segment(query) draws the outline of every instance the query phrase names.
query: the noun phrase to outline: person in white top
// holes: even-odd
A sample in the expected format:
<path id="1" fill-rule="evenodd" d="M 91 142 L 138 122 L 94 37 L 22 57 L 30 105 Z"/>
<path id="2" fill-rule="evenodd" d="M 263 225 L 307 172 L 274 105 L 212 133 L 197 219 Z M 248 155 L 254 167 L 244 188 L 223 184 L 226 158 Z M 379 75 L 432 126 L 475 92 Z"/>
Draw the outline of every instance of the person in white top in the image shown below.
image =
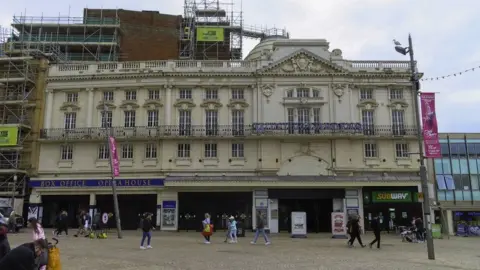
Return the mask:
<path id="1" fill-rule="evenodd" d="M 39 224 L 37 219 L 35 218 L 30 218 L 28 221 L 29 225 L 33 230 L 33 241 L 43 239 L 46 243 L 46 239 L 43 227 Z M 38 256 L 40 257 L 39 264 L 42 266 L 38 269 L 40 270 L 46 270 L 46 266 L 48 262 L 48 253 L 45 251 L 42 255 Z"/>

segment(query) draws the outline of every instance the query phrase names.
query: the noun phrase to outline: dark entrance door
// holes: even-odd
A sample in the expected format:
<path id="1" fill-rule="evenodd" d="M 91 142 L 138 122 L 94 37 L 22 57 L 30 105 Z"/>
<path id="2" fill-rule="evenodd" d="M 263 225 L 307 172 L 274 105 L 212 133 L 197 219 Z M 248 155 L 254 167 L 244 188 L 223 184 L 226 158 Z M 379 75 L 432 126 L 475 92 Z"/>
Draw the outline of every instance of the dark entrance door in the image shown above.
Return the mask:
<path id="1" fill-rule="evenodd" d="M 178 192 L 179 206 L 179 230 L 189 230 L 200 231 L 202 228 L 202 222 L 205 213 L 209 213 L 211 216 L 211 220 L 215 230 L 226 230 L 226 224 L 229 216 L 234 216 L 237 220 L 243 224 L 244 228 L 251 229 L 252 193 L 250 192 Z"/>
<path id="2" fill-rule="evenodd" d="M 122 229 L 129 230 L 137 230 L 140 220 L 138 215 L 147 212 L 153 213 L 152 221 L 156 221 L 156 210 L 157 196 L 153 194 L 142 194 L 140 195 L 118 195 L 119 206 L 121 222 Z M 97 195 L 97 209 L 102 213 L 106 212 L 109 213 L 114 213 L 113 199 L 113 195 Z M 110 228 L 116 227 L 115 218 L 110 218 L 108 224 Z"/>
<path id="3" fill-rule="evenodd" d="M 43 210 L 42 225 L 47 228 L 52 227 L 55 225 L 57 215 L 63 210 L 67 211 L 68 215 L 68 221 L 69 227 L 78 228 L 78 223 L 76 218 L 80 210 L 89 211 L 89 195 L 43 195 L 42 198 Z"/>
<path id="4" fill-rule="evenodd" d="M 331 213 L 333 210 L 333 206 L 332 199 L 279 199 L 279 231 L 286 231 L 291 232 L 291 212 L 306 212 L 307 224 L 307 232 L 319 233 L 322 232 L 331 232 Z"/>

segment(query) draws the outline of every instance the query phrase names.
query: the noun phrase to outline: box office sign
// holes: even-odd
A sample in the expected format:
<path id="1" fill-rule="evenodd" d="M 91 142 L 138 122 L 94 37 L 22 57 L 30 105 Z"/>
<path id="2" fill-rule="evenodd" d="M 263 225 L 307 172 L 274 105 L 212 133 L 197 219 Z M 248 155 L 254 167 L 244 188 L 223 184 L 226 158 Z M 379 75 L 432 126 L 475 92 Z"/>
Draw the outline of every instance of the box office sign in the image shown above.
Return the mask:
<path id="1" fill-rule="evenodd" d="M 376 191 L 372 192 L 372 201 L 373 203 L 394 202 L 412 202 L 412 196 L 411 192 L 407 191 L 387 191 L 375 192 Z"/>

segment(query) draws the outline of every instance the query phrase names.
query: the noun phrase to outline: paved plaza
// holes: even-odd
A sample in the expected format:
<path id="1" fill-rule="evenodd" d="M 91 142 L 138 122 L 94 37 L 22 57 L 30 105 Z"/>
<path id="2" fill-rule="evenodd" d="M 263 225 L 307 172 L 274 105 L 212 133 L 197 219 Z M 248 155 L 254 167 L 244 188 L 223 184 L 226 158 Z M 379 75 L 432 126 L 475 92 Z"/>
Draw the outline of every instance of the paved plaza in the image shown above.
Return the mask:
<path id="1" fill-rule="evenodd" d="M 347 248 L 345 240 L 331 239 L 328 234 L 311 235 L 306 239 L 290 239 L 286 233 L 272 236 L 272 245 L 266 247 L 261 238 L 255 246 L 250 245 L 252 233 L 248 233 L 248 238 L 239 238 L 239 244 L 223 244 L 224 232 L 218 232 L 213 236 L 211 245 L 203 245 L 200 233 L 154 233 L 151 250 L 139 250 L 140 232 L 126 231 L 123 239 L 117 239 L 114 233 L 104 240 L 68 237 L 59 237 L 63 270 L 106 270 L 111 269 L 126 270 L 175 269 L 190 270 L 266 269 L 300 269 L 304 270 L 313 269 L 415 269 L 480 269 L 480 238 L 461 238 L 455 237 L 435 241 L 437 260 L 428 261 L 425 244 L 402 243 L 398 236 L 382 234 L 384 244 L 381 250 L 357 247 L 352 249 Z M 30 231 L 8 236 L 13 247 L 32 239 Z M 368 234 L 362 237 L 365 242 L 372 239 L 372 235 Z"/>

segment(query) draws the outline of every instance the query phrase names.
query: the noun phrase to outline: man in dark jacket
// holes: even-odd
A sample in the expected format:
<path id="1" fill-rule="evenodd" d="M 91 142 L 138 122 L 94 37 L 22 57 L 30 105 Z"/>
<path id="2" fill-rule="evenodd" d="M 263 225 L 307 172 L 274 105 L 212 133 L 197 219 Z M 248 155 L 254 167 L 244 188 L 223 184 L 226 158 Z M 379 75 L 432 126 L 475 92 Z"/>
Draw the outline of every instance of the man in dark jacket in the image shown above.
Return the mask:
<path id="1" fill-rule="evenodd" d="M 423 237 L 424 231 L 424 227 L 423 222 L 421 218 L 417 218 L 414 223 L 415 225 L 416 231 L 416 235 L 417 241 L 422 242 L 424 241 Z"/>
<path id="2" fill-rule="evenodd" d="M 31 243 L 27 243 L 20 246 L 10 251 L 5 257 L 0 260 L 0 269 L 17 270 L 36 270 L 41 265 L 36 265 L 36 258 L 42 255 L 47 248 L 45 241 L 41 239 Z"/>
<path id="3" fill-rule="evenodd" d="M 379 223 L 379 219 L 380 218 L 376 217 L 371 221 L 371 228 L 373 231 L 375 238 L 369 245 L 370 248 L 372 248 L 373 244 L 377 243 L 377 248 L 380 249 L 380 237 L 381 227 Z"/>
<path id="4" fill-rule="evenodd" d="M 265 245 L 270 245 L 270 242 L 265 231 L 265 218 L 263 214 L 259 211 L 258 213 L 257 211 L 256 229 L 256 232 L 254 238 L 251 242 L 251 244 L 256 244 L 256 242 L 260 234 L 262 234 L 264 238 L 265 242 Z"/>
<path id="5" fill-rule="evenodd" d="M 8 228 L 5 226 L 4 225 L 0 225 L 0 260 L 4 257 L 5 257 L 8 252 L 10 252 L 10 245 L 8 240 L 7 235 Z"/>
<path id="6" fill-rule="evenodd" d="M 353 247 L 353 242 L 357 239 L 359 243 L 362 247 L 365 247 L 365 245 L 363 245 L 362 240 L 360 236 L 360 230 L 359 217 L 354 217 L 356 218 L 352 218 L 350 228 L 350 232 L 351 238 L 349 242 L 349 246 L 352 247 Z"/>

